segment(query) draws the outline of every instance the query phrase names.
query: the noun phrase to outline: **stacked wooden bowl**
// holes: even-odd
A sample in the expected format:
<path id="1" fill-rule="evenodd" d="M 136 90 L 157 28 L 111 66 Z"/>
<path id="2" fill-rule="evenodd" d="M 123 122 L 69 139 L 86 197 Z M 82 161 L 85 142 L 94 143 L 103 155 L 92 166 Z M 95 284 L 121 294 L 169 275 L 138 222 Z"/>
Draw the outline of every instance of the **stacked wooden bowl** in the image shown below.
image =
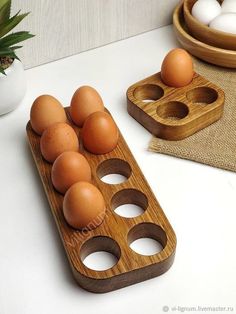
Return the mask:
<path id="1" fill-rule="evenodd" d="M 173 15 L 173 22 L 174 28 L 177 38 L 183 47 L 187 50 L 193 55 L 203 60 L 213 64 L 225 67 L 232 68 L 236 68 L 236 35 L 226 33 L 212 29 L 211 29 L 198 21 L 192 16 L 191 11 L 194 4 L 197 0 L 185 0 L 180 2 L 180 3 L 176 8 Z"/>

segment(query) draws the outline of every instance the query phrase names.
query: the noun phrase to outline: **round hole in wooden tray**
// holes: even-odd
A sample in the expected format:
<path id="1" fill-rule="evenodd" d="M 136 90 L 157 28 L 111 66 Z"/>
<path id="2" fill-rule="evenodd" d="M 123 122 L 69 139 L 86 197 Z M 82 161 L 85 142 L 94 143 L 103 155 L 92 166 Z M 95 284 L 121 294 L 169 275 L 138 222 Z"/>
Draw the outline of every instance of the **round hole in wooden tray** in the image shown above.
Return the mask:
<path id="1" fill-rule="evenodd" d="M 163 88 L 158 85 L 152 84 L 145 84 L 135 88 L 134 92 L 134 96 L 137 100 L 141 100 L 146 103 L 148 103 L 156 101 L 162 98 L 164 94 L 164 92 Z"/>
<path id="2" fill-rule="evenodd" d="M 105 160 L 98 165 L 97 170 L 97 174 L 100 179 L 104 182 L 110 184 L 118 184 L 122 183 L 127 180 L 130 176 L 132 172 L 132 170 L 128 162 L 118 158 L 113 158 Z"/>
<path id="3" fill-rule="evenodd" d="M 215 102 L 217 100 L 218 96 L 218 95 L 217 91 L 212 88 L 204 86 L 202 87 L 197 87 L 187 92 L 186 96 L 189 101 L 195 104 L 208 105 Z"/>
<path id="4" fill-rule="evenodd" d="M 189 109 L 187 105 L 181 102 L 177 101 L 170 101 L 172 102 L 163 103 L 157 106 L 156 112 L 158 116 L 164 119 L 169 120 L 179 120 L 185 118 L 189 113 Z"/>
<path id="5" fill-rule="evenodd" d="M 140 215 L 145 211 L 148 206 L 148 200 L 145 194 L 138 190 L 134 189 L 123 189 L 116 193 L 113 197 L 111 201 L 111 206 L 117 215 L 127 218 L 132 218 L 136 217 Z"/>
<path id="6" fill-rule="evenodd" d="M 116 265 L 121 255 L 121 251 L 119 246 L 116 241 L 109 237 L 103 236 L 98 236 L 91 238 L 84 243 L 81 248 L 80 253 L 80 257 L 86 267 L 93 270 L 99 271 L 103 271 L 111 268 Z"/>
<path id="7" fill-rule="evenodd" d="M 132 228 L 129 232 L 128 235 L 128 243 L 132 250 L 133 250 L 137 253 L 143 255 L 148 256 L 160 253 L 163 250 L 167 243 L 167 237 L 165 232 L 160 226 L 153 223 L 140 223 Z"/>

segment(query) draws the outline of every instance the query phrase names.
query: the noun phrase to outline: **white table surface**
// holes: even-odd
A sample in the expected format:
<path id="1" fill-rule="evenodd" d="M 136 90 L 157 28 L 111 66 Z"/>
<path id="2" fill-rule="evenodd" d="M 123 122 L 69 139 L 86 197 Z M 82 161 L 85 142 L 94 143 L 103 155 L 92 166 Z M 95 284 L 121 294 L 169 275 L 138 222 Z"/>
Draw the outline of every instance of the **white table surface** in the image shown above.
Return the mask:
<path id="1" fill-rule="evenodd" d="M 172 26 L 168 26 L 148 33 L 35 68 L 26 71 L 28 80 L 28 91 L 21 105 L 14 112 L 0 117 L 0 142 L 1 146 L 0 161 L 0 208 L 1 212 L 0 225 L 0 314 L 72 313 L 162 313 L 163 306 L 174 307 L 219 307 L 233 307 L 236 313 L 236 252 L 235 248 L 236 230 L 236 174 L 181 159 L 148 152 L 147 149 L 151 136 L 146 130 L 126 113 L 126 89 L 132 84 L 160 70 L 162 59 L 171 48 L 178 46 L 172 31 Z M 84 84 L 93 86 L 99 90 L 107 107 L 113 115 L 129 146 L 174 229 L 177 235 L 178 243 L 175 262 L 167 273 L 157 278 L 106 294 L 92 294 L 81 289 L 73 279 L 58 233 L 27 143 L 25 128 L 32 102 L 38 95 L 48 93 L 57 97 L 65 106 L 69 104 L 71 96 L 75 89 Z"/>

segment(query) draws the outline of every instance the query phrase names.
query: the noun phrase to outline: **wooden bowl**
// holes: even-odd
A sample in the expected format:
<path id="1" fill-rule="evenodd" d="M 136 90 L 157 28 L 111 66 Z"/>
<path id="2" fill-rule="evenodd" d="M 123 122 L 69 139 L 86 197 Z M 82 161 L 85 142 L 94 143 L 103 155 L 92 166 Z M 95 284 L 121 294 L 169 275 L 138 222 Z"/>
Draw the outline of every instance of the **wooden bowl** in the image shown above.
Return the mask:
<path id="1" fill-rule="evenodd" d="M 189 30 L 194 37 L 203 42 L 212 46 L 220 48 L 232 50 L 236 50 L 236 35 L 216 30 L 213 29 L 203 24 L 193 17 L 191 13 L 193 5 L 194 5 L 197 0 L 185 0 L 183 5 L 184 9 L 184 16 L 186 24 L 187 25 Z M 222 1 L 219 0 L 220 4 Z"/>
<path id="2" fill-rule="evenodd" d="M 214 47 L 206 44 L 194 38 L 190 35 L 185 23 L 183 9 L 183 1 L 175 8 L 173 16 L 173 20 L 174 30 L 176 34 L 178 40 L 185 49 L 198 58 L 213 64 L 225 67 L 232 68 L 236 68 L 236 51 L 223 49 Z"/>

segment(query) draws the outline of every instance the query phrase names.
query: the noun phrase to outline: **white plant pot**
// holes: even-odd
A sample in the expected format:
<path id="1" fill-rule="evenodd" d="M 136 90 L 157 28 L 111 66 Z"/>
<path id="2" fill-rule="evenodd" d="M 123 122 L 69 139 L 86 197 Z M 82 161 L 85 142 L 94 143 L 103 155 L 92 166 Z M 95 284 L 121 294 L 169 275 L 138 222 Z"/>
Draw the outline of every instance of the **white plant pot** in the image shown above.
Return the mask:
<path id="1" fill-rule="evenodd" d="M 6 75 L 0 74 L 0 115 L 5 114 L 15 109 L 19 105 L 23 98 L 26 92 L 26 78 L 23 66 L 19 60 L 15 59 L 13 63 L 5 71 Z"/>

